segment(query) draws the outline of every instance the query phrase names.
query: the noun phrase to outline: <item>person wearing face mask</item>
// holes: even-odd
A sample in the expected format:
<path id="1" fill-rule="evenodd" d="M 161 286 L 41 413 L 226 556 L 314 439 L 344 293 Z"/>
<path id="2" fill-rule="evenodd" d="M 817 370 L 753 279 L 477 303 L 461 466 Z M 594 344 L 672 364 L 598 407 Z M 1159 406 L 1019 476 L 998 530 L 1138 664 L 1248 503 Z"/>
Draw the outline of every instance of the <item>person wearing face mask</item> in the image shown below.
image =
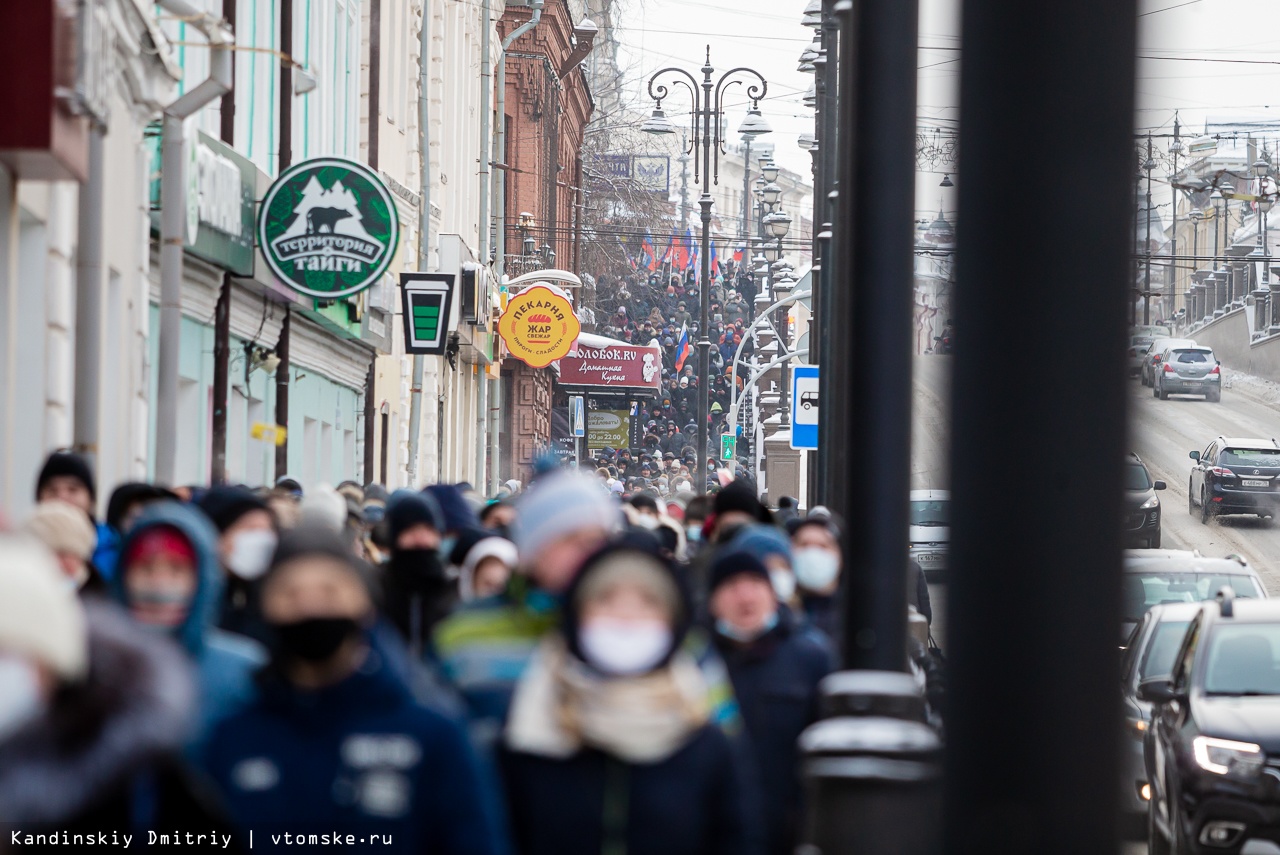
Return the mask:
<path id="1" fill-rule="evenodd" d="M 382 595 L 385 613 L 416 659 L 427 653 L 430 637 L 437 624 L 455 609 L 459 601 L 456 580 L 448 576 L 441 554 L 446 521 L 432 493 L 401 490 L 393 494 L 387 508 L 386 519 L 391 546 L 390 556 L 382 572 Z"/>
<path id="2" fill-rule="evenodd" d="M 441 555 L 447 559 L 460 538 L 464 533 L 479 527 L 479 520 L 476 512 L 468 502 L 461 485 L 436 484 L 425 488 L 423 492 L 429 495 L 435 500 L 443 515 L 444 527 L 441 532 L 442 536 Z"/>
<path id="3" fill-rule="evenodd" d="M 802 731 L 818 718 L 819 682 L 835 668 L 834 654 L 825 638 L 801 625 L 778 599 L 770 571 L 755 553 L 739 550 L 736 541 L 711 564 L 709 610 L 713 622 L 715 644 L 727 666 L 734 691 L 738 699 L 761 782 L 769 855 L 790 855 L 797 844 L 803 810 L 797 741 Z"/>
<path id="4" fill-rule="evenodd" d="M 55 556 L 68 587 L 83 595 L 102 596 L 106 595 L 106 584 L 90 560 L 97 540 L 93 526 L 81 511 L 61 501 L 51 500 L 40 503 L 24 527 L 26 531 L 41 541 Z"/>
<path id="5" fill-rule="evenodd" d="M 194 664 L 198 692 L 197 725 L 192 738 L 196 746 L 216 721 L 244 707 L 254 696 L 253 674 L 265 661 L 265 650 L 256 641 L 216 628 L 215 621 L 221 610 L 225 578 L 218 559 L 217 533 L 204 515 L 193 507 L 165 501 L 149 504 L 122 543 L 118 571 L 111 583 L 112 595 L 131 615 L 134 621 L 156 634 L 175 639 Z"/>
<path id="6" fill-rule="evenodd" d="M 755 524 L 739 529 L 723 548 L 750 553 L 758 558 L 767 568 L 779 602 L 789 608 L 796 609 L 801 605 L 796 593 L 797 585 L 792 566 L 792 553 L 790 541 L 783 531 L 772 525 Z"/>
<path id="7" fill-rule="evenodd" d="M 685 646 L 691 608 L 668 564 L 636 543 L 624 542 L 608 547 L 590 558 L 567 593 L 561 626 L 542 641 L 518 686 L 500 754 L 516 848 L 523 855 L 598 855 L 603 852 L 674 855 L 761 855 L 758 790 L 744 751 L 712 719 L 705 673 Z"/>
<path id="8" fill-rule="evenodd" d="M 837 596 L 842 562 L 839 527 L 829 516 L 812 514 L 794 521 L 788 527 L 791 534 L 793 554 L 793 566 L 799 591 L 799 596 L 805 613 L 812 624 L 832 638 L 836 637 L 839 619 Z"/>
<path id="9" fill-rule="evenodd" d="M 231 830 L 180 755 L 191 723 L 195 697 L 190 671 L 180 650 L 143 632 L 114 606 L 101 598 L 80 602 L 64 583 L 51 555 L 32 540 L 0 534 L 0 824 L 6 829 L 4 841 L 22 849 L 22 838 L 11 840 L 10 833 L 131 834 L 138 840 L 140 822 L 151 828 L 195 828 L 219 834 L 220 843 Z"/>
<path id="10" fill-rule="evenodd" d="M 217 625 L 223 630 L 252 638 L 264 644 L 270 642 L 267 630 L 261 618 L 258 601 L 260 579 L 267 569 L 278 540 L 276 520 L 265 500 L 245 487 L 217 486 L 210 489 L 202 496 L 197 506 L 209 519 L 219 531 L 218 548 L 219 560 L 224 571 L 225 589 Z"/>
<path id="11" fill-rule="evenodd" d="M 283 535 L 262 586 L 262 611 L 275 639 L 256 702 L 217 726 L 204 747 L 204 766 L 221 789 L 241 834 L 256 829 L 260 841 L 269 830 L 390 836 L 397 851 L 440 853 L 444 855 L 496 855 L 508 850 L 495 811 L 496 795 L 485 791 L 481 771 L 461 725 L 419 704 L 374 630 L 377 619 L 368 567 L 355 557 L 345 539 L 331 529 L 304 525 Z"/>

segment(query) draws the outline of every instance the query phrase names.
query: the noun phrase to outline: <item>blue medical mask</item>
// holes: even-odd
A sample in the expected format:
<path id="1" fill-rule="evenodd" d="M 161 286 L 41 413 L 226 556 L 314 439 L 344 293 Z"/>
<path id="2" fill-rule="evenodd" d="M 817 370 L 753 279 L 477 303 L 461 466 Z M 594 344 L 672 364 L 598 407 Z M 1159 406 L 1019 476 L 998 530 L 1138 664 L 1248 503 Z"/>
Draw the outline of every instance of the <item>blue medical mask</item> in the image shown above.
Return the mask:
<path id="1" fill-rule="evenodd" d="M 779 619 L 778 614 L 775 610 L 758 629 L 749 631 L 739 629 L 723 619 L 716 619 L 716 631 L 727 638 L 740 643 L 750 643 L 760 638 L 775 628 Z"/>

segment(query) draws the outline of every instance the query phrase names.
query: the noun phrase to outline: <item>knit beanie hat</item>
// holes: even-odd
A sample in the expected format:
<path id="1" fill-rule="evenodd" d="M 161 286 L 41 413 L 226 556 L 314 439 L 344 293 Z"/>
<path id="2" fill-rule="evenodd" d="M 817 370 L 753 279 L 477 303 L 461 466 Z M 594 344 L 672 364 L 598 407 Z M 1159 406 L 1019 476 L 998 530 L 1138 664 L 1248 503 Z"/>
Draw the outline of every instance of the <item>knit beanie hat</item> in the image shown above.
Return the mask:
<path id="1" fill-rule="evenodd" d="M 69 452 L 53 452 L 47 459 L 37 478 L 36 491 L 36 499 L 49 481 L 56 477 L 63 476 L 73 477 L 81 481 L 89 492 L 92 499 L 96 502 L 96 484 L 91 470 L 87 462 L 79 455 Z"/>
<path id="2" fill-rule="evenodd" d="M 250 512 L 258 510 L 269 511 L 268 504 L 246 487 L 217 486 L 208 490 L 200 500 L 197 505 L 217 528 L 220 533 L 224 533 L 241 518 Z"/>
<path id="3" fill-rule="evenodd" d="M 127 541 L 127 547 L 120 557 L 119 568 L 123 570 L 140 561 L 159 556 L 164 556 L 193 564 L 197 563 L 196 550 L 188 536 L 175 526 L 168 524 L 157 524 L 148 527 Z"/>
<path id="4" fill-rule="evenodd" d="M 736 480 L 729 483 L 715 495 L 713 506 L 713 513 L 719 514 L 729 511 L 739 511 L 747 513 L 764 523 L 772 522 L 771 516 L 756 494 L 754 489 L 742 481 Z"/>
<path id="5" fill-rule="evenodd" d="M 767 525 L 750 525 L 739 532 L 728 542 L 728 548 L 734 551 L 741 551 L 751 553 L 763 561 L 771 556 L 782 556 L 790 566 L 792 559 L 791 541 L 778 527 Z"/>
<path id="6" fill-rule="evenodd" d="M 566 473 L 545 478 L 521 496 L 516 505 L 517 516 L 513 526 L 513 538 L 524 562 L 532 561 L 548 543 L 569 534 L 591 528 L 601 528 L 610 533 L 617 531 L 623 524 L 622 512 L 616 501 L 606 494 L 597 480 L 583 475 Z"/>
<path id="7" fill-rule="evenodd" d="M 709 583 L 709 590 L 712 594 L 722 584 L 730 579 L 743 574 L 755 576 L 767 583 L 772 583 L 768 571 L 760 559 L 751 553 L 732 550 L 721 553 L 711 565 L 708 577 Z"/>
<path id="8" fill-rule="evenodd" d="M 434 497 L 430 493 L 399 490 L 391 496 L 384 518 L 389 530 L 390 541 L 394 544 L 402 533 L 417 524 L 426 524 L 442 534 L 447 530 L 444 515 Z"/>
<path id="9" fill-rule="evenodd" d="M 434 498 L 444 516 L 445 526 L 441 531 L 458 532 L 478 526 L 477 516 L 458 487 L 444 484 L 437 484 L 425 488 L 423 492 Z"/>
<path id="10" fill-rule="evenodd" d="M 38 660 L 66 680 L 76 679 L 87 671 L 88 651 L 84 612 L 73 590 L 67 585 L 48 551 L 31 539 L 10 535 L 0 535 L 0 652 L 18 654 Z"/>
<path id="11" fill-rule="evenodd" d="M 92 555 L 97 544 L 97 533 L 85 514 L 79 509 L 60 501 L 47 501 L 39 504 L 24 528 L 55 554 L 66 553 L 87 561 Z"/>
<path id="12" fill-rule="evenodd" d="M 127 514 L 134 505 L 147 503 L 160 500 L 178 501 L 178 497 L 170 490 L 156 485 L 140 482 L 127 482 L 116 487 L 109 498 L 106 514 L 106 523 L 116 531 L 123 533 L 124 523 Z"/>

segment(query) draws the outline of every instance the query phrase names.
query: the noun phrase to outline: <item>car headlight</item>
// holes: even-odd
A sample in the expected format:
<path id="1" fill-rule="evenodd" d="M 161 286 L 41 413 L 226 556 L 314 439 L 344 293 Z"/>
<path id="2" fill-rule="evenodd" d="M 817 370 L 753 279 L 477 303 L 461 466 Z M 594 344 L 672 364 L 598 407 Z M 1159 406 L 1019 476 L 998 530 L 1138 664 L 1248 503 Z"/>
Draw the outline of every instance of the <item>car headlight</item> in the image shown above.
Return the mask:
<path id="1" fill-rule="evenodd" d="M 1159 507 L 1160 504 L 1158 496 L 1154 495 L 1139 507 L 1144 510 Z"/>
<path id="2" fill-rule="evenodd" d="M 1143 740 L 1145 734 L 1149 727 L 1148 721 L 1142 718 L 1130 716 L 1126 716 L 1126 730 L 1133 738 L 1139 741 Z"/>
<path id="3" fill-rule="evenodd" d="M 1193 741 L 1193 754 L 1197 764 L 1207 771 L 1219 774 L 1233 773 L 1246 776 L 1258 774 L 1261 770 L 1265 759 L 1260 747 L 1256 744 L 1203 736 L 1196 736 Z"/>

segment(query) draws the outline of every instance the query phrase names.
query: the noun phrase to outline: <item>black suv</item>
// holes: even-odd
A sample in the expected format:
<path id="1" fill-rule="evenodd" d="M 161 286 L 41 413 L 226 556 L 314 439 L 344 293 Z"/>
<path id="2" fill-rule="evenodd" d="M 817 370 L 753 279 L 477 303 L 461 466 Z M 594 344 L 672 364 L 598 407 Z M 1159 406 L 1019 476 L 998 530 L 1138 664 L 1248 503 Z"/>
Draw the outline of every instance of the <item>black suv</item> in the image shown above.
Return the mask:
<path id="1" fill-rule="evenodd" d="M 1161 506 L 1155 492 L 1167 488 L 1164 481 L 1152 480 L 1146 467 L 1137 455 L 1129 453 L 1125 462 L 1125 539 L 1127 548 L 1161 548 Z"/>
<path id="2" fill-rule="evenodd" d="M 1146 769 L 1151 788 L 1148 816 L 1148 844 L 1150 855 L 1177 853 L 1240 853 L 1249 840 L 1258 840 L 1247 851 L 1274 851 L 1272 845 L 1280 843 L 1280 601 L 1237 599 L 1228 587 L 1215 600 L 1204 604 L 1189 624 L 1176 654 L 1171 676 L 1141 682 L 1137 697 L 1154 705 L 1145 746 Z"/>
<path id="3" fill-rule="evenodd" d="M 1280 507 L 1280 444 L 1274 439 L 1244 438 L 1230 438 L 1219 436 L 1207 445 L 1203 452 L 1193 451 L 1188 454 L 1195 463 L 1190 474 L 1188 489 L 1189 512 L 1200 516 L 1202 522 L 1207 523 L 1214 516 L 1232 514 L 1247 514 L 1273 518 Z"/>

